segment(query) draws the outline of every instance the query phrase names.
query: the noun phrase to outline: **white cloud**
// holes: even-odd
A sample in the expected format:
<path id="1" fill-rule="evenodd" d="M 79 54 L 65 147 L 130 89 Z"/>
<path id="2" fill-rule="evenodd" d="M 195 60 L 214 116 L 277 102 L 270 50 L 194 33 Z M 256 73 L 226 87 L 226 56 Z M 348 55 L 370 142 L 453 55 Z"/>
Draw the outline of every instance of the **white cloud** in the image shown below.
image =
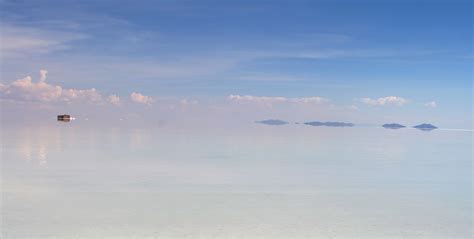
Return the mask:
<path id="1" fill-rule="evenodd" d="M 71 101 L 75 100 L 95 102 L 98 103 L 102 101 L 102 95 L 94 88 L 85 90 L 71 89 L 63 89 L 62 94 L 62 99 L 65 101 Z"/>
<path id="2" fill-rule="evenodd" d="M 0 92 L 2 92 L 6 90 L 7 88 L 8 90 L 8 86 L 3 84 L 4 83 L 0 83 Z"/>
<path id="3" fill-rule="evenodd" d="M 133 102 L 149 105 L 154 101 L 151 97 L 143 95 L 144 94 L 133 92 L 130 96 L 130 97 Z"/>
<path id="4" fill-rule="evenodd" d="M 199 102 L 196 100 L 182 99 L 181 98 L 180 103 L 182 106 L 186 106 L 197 105 Z"/>
<path id="5" fill-rule="evenodd" d="M 110 95 L 109 97 L 108 95 L 107 101 L 112 104 L 116 105 L 120 105 L 121 101 L 120 102 L 120 97 L 116 95 Z"/>
<path id="6" fill-rule="evenodd" d="M 32 77 L 28 76 L 22 79 L 15 80 L 10 84 L 0 84 L 0 91 L 2 94 L 1 98 L 14 100 L 16 101 L 51 102 L 65 102 L 78 101 L 95 102 L 97 103 L 102 101 L 102 95 L 95 89 L 66 89 L 59 86 L 46 83 L 47 70 L 40 70 L 40 78 L 37 83 L 33 82 Z"/>
<path id="7" fill-rule="evenodd" d="M 319 104 L 324 103 L 329 101 L 328 99 L 321 97 L 313 96 L 315 97 L 310 97 L 294 98 L 290 98 L 289 101 L 292 102 L 296 103 L 313 104 Z"/>
<path id="8" fill-rule="evenodd" d="M 47 70 L 41 69 L 40 72 L 40 80 L 38 81 L 43 82 L 47 81 L 46 80 L 46 77 L 48 72 Z"/>
<path id="9" fill-rule="evenodd" d="M 244 103 L 249 103 L 253 102 L 258 103 L 266 103 L 264 104 L 273 103 L 277 103 L 286 102 L 287 100 L 287 98 L 283 97 L 271 97 L 263 96 L 239 95 L 231 95 L 227 98 L 230 100 L 235 102 Z"/>
<path id="10" fill-rule="evenodd" d="M 366 98 L 362 98 L 358 100 L 361 102 L 369 105 L 378 106 L 393 105 L 398 106 L 402 106 L 408 103 L 408 100 L 404 98 L 396 96 L 386 96 L 388 97 L 383 97 L 376 99 Z"/>
<path id="11" fill-rule="evenodd" d="M 31 75 L 24 78 L 16 80 L 10 84 L 6 86 L 2 92 L 8 98 L 17 100 L 36 101 L 40 101 L 44 102 L 53 101 L 59 100 L 63 89 L 59 86 L 50 85 L 44 82 L 33 83 Z"/>
<path id="12" fill-rule="evenodd" d="M 321 97 L 316 96 L 312 97 L 291 98 L 281 97 L 260 96 L 242 95 L 231 95 L 227 98 L 233 102 L 244 103 L 254 103 L 264 105 L 270 105 L 278 103 L 286 103 L 309 104 L 319 104 L 324 103 L 329 101 L 328 99 Z"/>
<path id="13" fill-rule="evenodd" d="M 428 102 L 424 104 L 426 107 L 435 108 L 437 107 L 437 103 L 435 101 L 432 101 Z"/>

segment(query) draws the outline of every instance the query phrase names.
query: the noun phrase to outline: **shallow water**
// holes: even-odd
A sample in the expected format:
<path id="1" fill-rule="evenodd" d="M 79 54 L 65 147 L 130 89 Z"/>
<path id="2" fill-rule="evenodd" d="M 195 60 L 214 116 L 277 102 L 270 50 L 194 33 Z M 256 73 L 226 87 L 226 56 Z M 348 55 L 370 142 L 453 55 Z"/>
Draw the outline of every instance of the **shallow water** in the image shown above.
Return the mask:
<path id="1" fill-rule="evenodd" d="M 2 238 L 472 238 L 472 132 L 444 130 L 436 130 L 428 132 L 411 129 L 392 130 L 366 127 L 342 128 L 314 127 L 299 125 L 274 126 L 254 125 L 237 129 L 175 129 L 167 128 L 97 127 L 72 122 L 65 124 L 54 124 L 37 127 L 2 127 L 1 191 Z"/>

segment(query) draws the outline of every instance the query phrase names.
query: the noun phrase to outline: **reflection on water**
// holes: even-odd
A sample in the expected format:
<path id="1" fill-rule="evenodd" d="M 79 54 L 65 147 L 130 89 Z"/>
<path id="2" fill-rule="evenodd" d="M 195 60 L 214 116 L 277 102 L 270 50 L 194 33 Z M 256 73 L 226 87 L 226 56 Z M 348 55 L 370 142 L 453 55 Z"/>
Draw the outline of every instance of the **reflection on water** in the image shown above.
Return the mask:
<path id="1" fill-rule="evenodd" d="M 250 126 L 244 129 L 184 130 L 105 127 L 95 128 L 78 124 L 59 124 L 46 127 L 2 129 L 2 238 L 290 238 L 470 238 L 472 221 L 472 132 L 440 131 L 424 132 L 412 129 L 389 131 L 379 128 L 310 128 L 298 125 L 284 127 Z"/>
<path id="2" fill-rule="evenodd" d="M 30 163 L 35 163 L 41 166 L 45 166 L 47 163 L 47 147 L 46 143 L 51 142 L 52 137 L 54 137 L 54 134 L 46 133 L 41 133 L 37 135 L 32 136 L 30 131 L 21 131 L 18 136 L 23 140 L 18 140 L 18 147 L 17 145 L 19 155 L 18 159 L 24 160 Z M 56 146 L 49 145 L 55 147 L 61 146 L 56 144 Z M 57 141 L 52 143 L 58 143 Z M 37 131 L 33 133 L 38 133 Z"/>
<path id="3" fill-rule="evenodd" d="M 39 164 L 43 166 L 47 163 L 46 158 L 46 147 L 43 145 L 41 145 L 38 151 L 38 158 Z"/>
<path id="4" fill-rule="evenodd" d="M 432 128 L 417 128 L 418 130 L 425 131 L 432 131 L 436 129 Z"/>

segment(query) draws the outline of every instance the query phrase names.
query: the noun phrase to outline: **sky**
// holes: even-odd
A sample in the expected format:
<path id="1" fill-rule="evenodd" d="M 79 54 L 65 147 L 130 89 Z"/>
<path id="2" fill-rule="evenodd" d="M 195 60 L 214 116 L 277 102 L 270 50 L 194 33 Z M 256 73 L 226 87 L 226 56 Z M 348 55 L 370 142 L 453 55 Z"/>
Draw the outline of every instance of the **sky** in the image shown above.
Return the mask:
<path id="1" fill-rule="evenodd" d="M 113 119 L 138 121 L 208 124 L 246 122 L 274 118 L 298 122 L 317 120 L 352 122 L 359 125 L 377 125 L 394 122 L 410 125 L 429 123 L 445 128 L 472 129 L 473 2 L 458 0 L 376 0 L 254 1 L 202 1 L 54 0 L 20 1 L 0 0 L 1 61 L 0 98 L 2 106 L 2 123 L 49 120 L 60 113 L 71 113 L 80 120 L 100 120 L 105 113 Z"/>

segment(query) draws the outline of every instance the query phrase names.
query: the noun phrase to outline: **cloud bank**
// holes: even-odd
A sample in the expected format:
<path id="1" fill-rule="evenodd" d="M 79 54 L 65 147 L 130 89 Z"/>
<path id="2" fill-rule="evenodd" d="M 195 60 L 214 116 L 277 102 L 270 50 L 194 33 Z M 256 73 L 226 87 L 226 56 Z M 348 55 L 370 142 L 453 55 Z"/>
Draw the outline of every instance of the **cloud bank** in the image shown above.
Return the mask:
<path id="1" fill-rule="evenodd" d="M 0 84 L 1 99 L 8 99 L 16 101 L 48 102 L 69 102 L 78 101 L 96 103 L 102 102 L 102 96 L 95 88 L 87 89 L 69 89 L 56 85 L 47 84 L 46 79 L 48 71 L 46 70 L 40 70 L 39 82 L 33 82 L 32 77 L 27 75 L 25 78 L 16 80 L 9 84 Z"/>
<path id="2" fill-rule="evenodd" d="M 46 81 L 48 71 L 43 69 L 39 73 L 39 78 L 38 82 L 34 82 L 31 76 L 16 80 L 8 84 L 4 84 L 0 83 L 0 99 L 9 100 L 16 102 L 59 103 L 70 103 L 75 102 L 99 104 L 105 104 L 107 103 L 118 106 L 122 104 L 122 100 L 118 95 L 112 94 L 107 97 L 104 96 L 94 88 L 88 89 L 83 89 L 63 88 L 62 86 L 49 84 Z M 133 92 L 130 96 L 132 102 L 149 105 L 154 101 L 151 96 L 146 96 L 140 93 Z"/>
<path id="3" fill-rule="evenodd" d="M 383 97 L 376 99 L 366 98 L 362 98 L 358 100 L 361 102 L 369 105 L 376 106 L 402 106 L 408 103 L 408 100 L 404 98 L 396 96 L 386 96 L 388 97 Z"/>

